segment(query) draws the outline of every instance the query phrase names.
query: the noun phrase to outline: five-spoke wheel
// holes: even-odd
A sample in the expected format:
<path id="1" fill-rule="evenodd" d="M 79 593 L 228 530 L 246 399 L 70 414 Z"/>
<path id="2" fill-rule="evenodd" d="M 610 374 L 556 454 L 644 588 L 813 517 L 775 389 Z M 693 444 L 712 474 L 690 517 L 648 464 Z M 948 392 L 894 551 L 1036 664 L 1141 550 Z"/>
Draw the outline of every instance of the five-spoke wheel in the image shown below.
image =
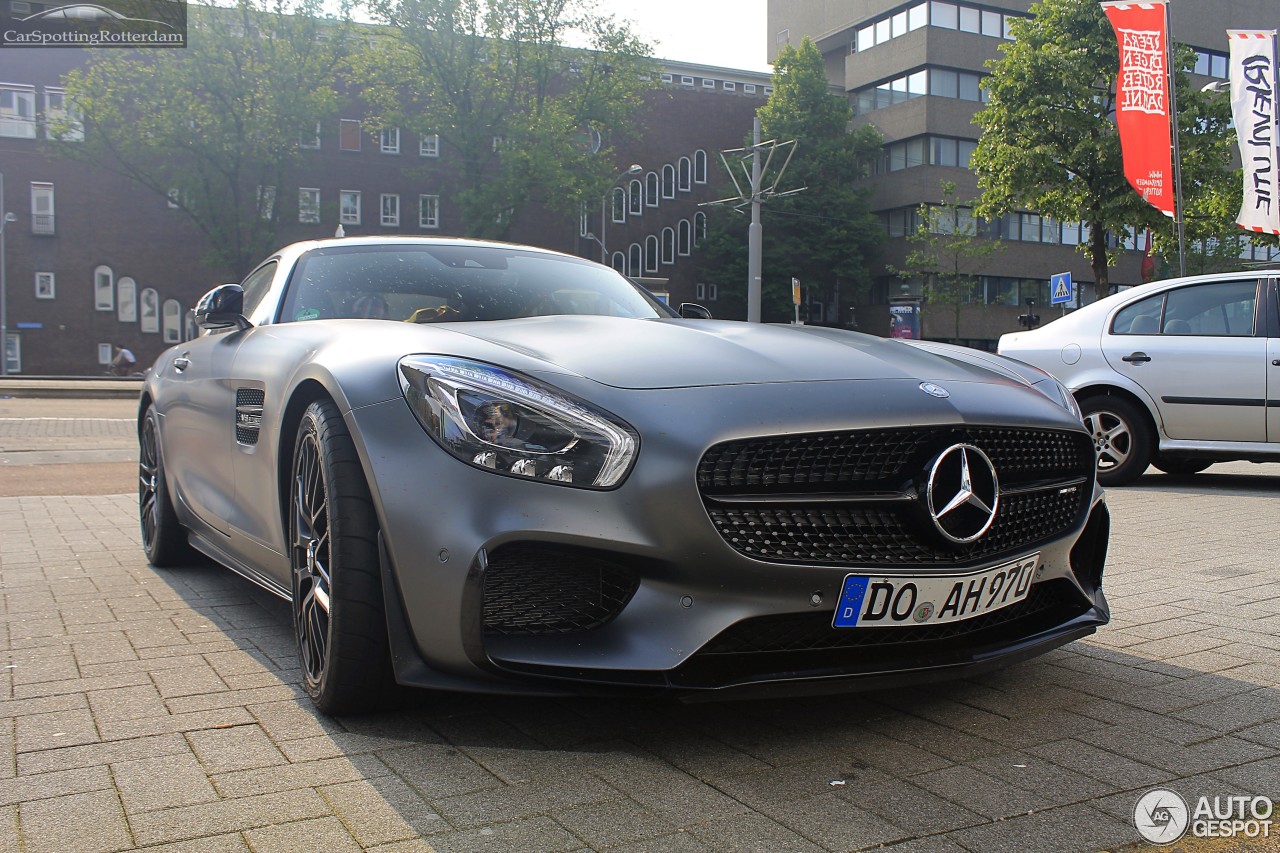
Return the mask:
<path id="1" fill-rule="evenodd" d="M 1091 434 L 1097 454 L 1097 467 L 1098 481 L 1105 486 L 1116 486 L 1131 483 L 1145 471 L 1150 461 L 1152 449 L 1151 431 L 1143 414 L 1132 404 L 1123 398 L 1107 395 L 1087 397 L 1080 403 L 1085 425 Z"/>
<path id="2" fill-rule="evenodd" d="M 153 407 L 148 407 L 143 417 L 139 434 L 139 481 L 138 492 L 140 525 L 143 548 L 150 563 L 158 567 L 171 567 L 190 559 L 192 554 L 187 542 L 187 533 L 178 519 L 168 492 L 159 433 L 159 417 Z"/>

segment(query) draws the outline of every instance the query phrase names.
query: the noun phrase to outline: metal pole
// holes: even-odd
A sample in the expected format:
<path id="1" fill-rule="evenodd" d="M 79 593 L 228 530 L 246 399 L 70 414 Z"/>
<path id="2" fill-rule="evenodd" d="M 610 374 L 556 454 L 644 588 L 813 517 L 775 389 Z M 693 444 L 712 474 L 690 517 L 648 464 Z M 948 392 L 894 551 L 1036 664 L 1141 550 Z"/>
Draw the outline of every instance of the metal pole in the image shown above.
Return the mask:
<path id="1" fill-rule="evenodd" d="M 607 250 L 605 240 L 606 218 L 606 209 L 609 198 L 613 191 L 612 186 L 602 198 L 601 205 L 600 231 L 599 240 L 601 251 L 601 263 L 607 265 L 608 261 Z"/>
<path id="2" fill-rule="evenodd" d="M 7 288 L 5 264 L 6 257 L 5 234 L 8 222 L 5 208 L 3 174 L 0 172 L 0 377 L 8 376 L 8 340 L 7 317 Z"/>
<path id="3" fill-rule="evenodd" d="M 761 121 L 757 115 L 753 124 L 753 144 L 751 190 L 751 223 L 749 227 L 749 253 L 747 318 L 749 322 L 761 322 L 762 283 L 761 279 L 762 253 L 762 236 L 760 191 L 761 171 L 760 155 L 761 131 Z"/>
<path id="4" fill-rule="evenodd" d="M 1172 63 L 1172 38 L 1171 15 L 1169 4 L 1165 2 L 1164 9 L 1166 20 L 1166 37 L 1165 54 L 1170 110 L 1173 164 L 1175 188 L 1175 220 L 1178 244 L 1179 275 L 1186 277 L 1185 220 L 1183 197 L 1179 124 L 1174 70 Z"/>

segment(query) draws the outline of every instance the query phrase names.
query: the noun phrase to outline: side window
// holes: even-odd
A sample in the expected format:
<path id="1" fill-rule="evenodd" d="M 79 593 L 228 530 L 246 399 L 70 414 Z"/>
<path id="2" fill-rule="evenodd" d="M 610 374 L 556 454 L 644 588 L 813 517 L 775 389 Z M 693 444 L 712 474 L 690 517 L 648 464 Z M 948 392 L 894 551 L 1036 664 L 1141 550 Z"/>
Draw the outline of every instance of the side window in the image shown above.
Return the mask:
<path id="1" fill-rule="evenodd" d="M 1126 307 L 1116 314 L 1112 324 L 1111 333 L 1118 335 L 1126 335 L 1159 334 L 1160 318 L 1165 295 L 1161 294 L 1137 302 Z"/>
<path id="2" fill-rule="evenodd" d="M 251 316 L 268 292 L 278 263 L 273 261 L 264 265 L 252 273 L 243 281 L 242 286 L 244 291 L 243 310 L 245 317 Z"/>
<path id="3" fill-rule="evenodd" d="M 1255 310 L 1257 302 L 1257 286 L 1255 281 L 1228 281 L 1182 288 L 1168 292 L 1163 327 L 1164 334 L 1216 336 L 1252 336 L 1255 332 Z"/>

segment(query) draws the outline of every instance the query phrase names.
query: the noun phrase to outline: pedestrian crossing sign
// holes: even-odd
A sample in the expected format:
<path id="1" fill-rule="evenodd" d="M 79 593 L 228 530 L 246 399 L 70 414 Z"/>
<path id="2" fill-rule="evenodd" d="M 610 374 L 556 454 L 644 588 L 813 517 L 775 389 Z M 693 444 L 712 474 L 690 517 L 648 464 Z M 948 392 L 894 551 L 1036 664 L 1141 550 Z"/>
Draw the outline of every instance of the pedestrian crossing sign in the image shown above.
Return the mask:
<path id="1" fill-rule="evenodd" d="M 1050 304 L 1055 305 L 1073 302 L 1073 286 L 1070 272 L 1051 275 L 1051 295 Z"/>

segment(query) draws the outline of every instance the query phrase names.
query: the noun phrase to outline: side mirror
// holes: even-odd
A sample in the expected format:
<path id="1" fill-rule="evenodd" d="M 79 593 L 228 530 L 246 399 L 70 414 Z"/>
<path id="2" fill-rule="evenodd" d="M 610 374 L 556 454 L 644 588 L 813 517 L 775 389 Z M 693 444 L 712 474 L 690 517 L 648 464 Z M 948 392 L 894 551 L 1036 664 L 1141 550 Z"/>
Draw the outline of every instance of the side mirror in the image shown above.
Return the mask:
<path id="1" fill-rule="evenodd" d="M 198 302 L 194 310 L 194 320 L 199 327 L 207 331 L 224 329 L 234 326 L 241 330 L 250 328 L 252 324 L 243 315 L 243 289 L 238 283 L 220 285 L 207 292 Z"/>
<path id="2" fill-rule="evenodd" d="M 710 311 L 703 306 L 695 303 L 685 302 L 680 305 L 679 313 L 681 317 L 687 319 L 701 319 L 708 320 L 713 319 Z"/>

